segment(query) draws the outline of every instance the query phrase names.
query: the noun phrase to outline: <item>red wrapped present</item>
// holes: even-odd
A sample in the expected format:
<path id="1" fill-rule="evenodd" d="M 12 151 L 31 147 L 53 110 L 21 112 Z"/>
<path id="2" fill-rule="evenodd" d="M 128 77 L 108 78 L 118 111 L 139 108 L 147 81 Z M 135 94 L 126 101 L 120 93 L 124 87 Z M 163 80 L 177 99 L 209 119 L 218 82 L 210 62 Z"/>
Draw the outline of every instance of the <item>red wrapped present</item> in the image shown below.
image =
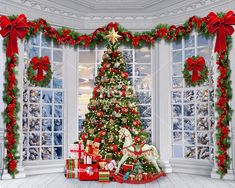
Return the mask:
<path id="1" fill-rule="evenodd" d="M 89 140 L 87 140 L 86 145 L 85 152 L 88 154 L 92 154 L 93 152 L 93 141 Z"/>
<path id="2" fill-rule="evenodd" d="M 66 159 L 66 167 L 65 174 L 66 178 L 78 178 L 78 167 L 79 161 L 77 159 L 73 159 L 69 158 L 70 159 Z"/>
<path id="3" fill-rule="evenodd" d="M 99 155 L 99 149 L 100 143 L 99 142 L 95 142 L 93 143 L 92 154 L 96 156 Z"/>
<path id="4" fill-rule="evenodd" d="M 95 142 L 90 140 L 87 140 L 86 145 L 85 151 L 87 154 L 91 154 L 97 156 L 95 155 L 99 155 L 99 149 L 100 143 L 99 142 Z"/>
<path id="5" fill-rule="evenodd" d="M 78 169 L 77 169 L 73 171 L 67 170 L 65 170 L 65 177 L 68 178 L 78 178 Z"/>
<path id="6" fill-rule="evenodd" d="M 102 160 L 102 155 L 96 155 L 92 154 L 91 157 L 92 155 L 92 159 L 94 162 L 98 162 Z"/>
<path id="7" fill-rule="evenodd" d="M 110 174 L 109 170 L 99 169 L 99 182 L 109 182 L 110 180 Z"/>
<path id="8" fill-rule="evenodd" d="M 133 165 L 131 164 L 123 164 L 122 167 L 125 174 L 129 168 L 130 172 L 133 170 Z"/>
<path id="9" fill-rule="evenodd" d="M 92 161 L 96 162 L 100 162 L 98 161 L 102 160 L 102 155 L 99 154 L 99 149 L 100 143 L 98 142 L 94 142 L 90 140 L 87 140 L 86 144 L 85 155 L 90 156 L 92 157 Z"/>
<path id="10" fill-rule="evenodd" d="M 98 170 L 98 165 L 97 163 L 95 164 L 79 164 L 79 168 L 78 172 L 79 170 L 78 176 L 79 180 L 97 180 L 99 179 Z"/>
<path id="11" fill-rule="evenodd" d="M 70 151 L 70 157 L 74 159 L 83 159 L 84 155 L 84 146 L 82 142 L 83 141 L 80 141 L 76 144 L 71 144 L 70 147 L 69 153 Z"/>

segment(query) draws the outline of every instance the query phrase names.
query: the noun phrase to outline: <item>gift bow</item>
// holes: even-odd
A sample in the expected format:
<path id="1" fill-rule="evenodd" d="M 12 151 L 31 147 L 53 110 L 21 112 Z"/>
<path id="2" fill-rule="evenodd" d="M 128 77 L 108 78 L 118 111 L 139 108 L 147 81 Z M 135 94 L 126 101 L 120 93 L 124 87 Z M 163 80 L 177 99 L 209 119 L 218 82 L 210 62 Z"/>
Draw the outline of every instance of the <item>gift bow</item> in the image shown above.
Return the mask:
<path id="1" fill-rule="evenodd" d="M 36 58 L 38 57 L 33 57 L 33 59 L 31 61 L 32 65 L 33 63 L 33 68 L 34 70 L 38 70 L 37 75 L 36 77 L 35 75 L 35 80 L 40 81 L 44 79 L 43 71 L 45 70 L 46 71 L 48 70 L 49 58 L 46 56 L 41 59 Z"/>
<path id="2" fill-rule="evenodd" d="M 216 41 L 214 52 L 218 52 L 225 51 L 226 49 L 226 36 L 228 35 L 232 35 L 234 31 L 233 27 L 230 25 L 234 25 L 235 23 L 235 14 L 232 12 L 234 11 L 230 11 L 226 13 L 224 17 L 220 18 L 214 13 L 212 12 L 208 14 L 208 23 L 207 28 L 210 33 L 214 33 L 217 32 L 217 36 Z"/>
<path id="3" fill-rule="evenodd" d="M 93 167 L 89 166 L 85 169 L 85 172 L 90 176 L 92 176 L 94 173 Z"/>
<path id="4" fill-rule="evenodd" d="M 200 72 L 202 71 L 204 66 L 205 66 L 205 62 L 204 58 L 200 57 L 198 59 L 194 60 L 193 58 L 189 58 L 187 59 L 188 69 L 190 71 L 192 71 L 192 82 L 195 82 L 199 80 L 199 76 L 198 72 L 200 71 Z"/>
<path id="5" fill-rule="evenodd" d="M 0 17 L 0 25 L 2 30 L 0 32 L 1 36 L 5 38 L 5 37 L 9 37 L 8 40 L 8 42 L 6 50 L 6 55 L 9 57 L 13 56 L 16 53 L 18 53 L 17 38 L 18 37 L 21 39 L 23 39 L 28 32 L 29 27 L 27 21 L 27 20 L 24 14 L 21 14 L 16 18 L 11 21 L 5 16 Z"/>

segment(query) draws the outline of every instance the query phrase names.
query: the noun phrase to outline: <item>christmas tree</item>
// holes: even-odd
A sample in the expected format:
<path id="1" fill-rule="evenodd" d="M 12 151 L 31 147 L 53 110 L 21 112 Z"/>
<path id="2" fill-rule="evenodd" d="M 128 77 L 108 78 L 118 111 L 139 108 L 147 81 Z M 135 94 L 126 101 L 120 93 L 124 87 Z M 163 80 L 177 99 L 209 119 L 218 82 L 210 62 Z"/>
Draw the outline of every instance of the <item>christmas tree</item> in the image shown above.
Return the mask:
<path id="1" fill-rule="evenodd" d="M 132 138 L 134 138 L 134 142 L 143 145 L 148 135 L 143 129 L 133 93 L 133 89 L 128 80 L 128 73 L 126 70 L 126 64 L 121 52 L 118 50 L 119 44 L 117 40 L 119 36 L 115 30 L 113 29 L 107 37 L 110 41 L 107 46 L 107 51 L 104 51 L 101 66 L 98 70 L 98 74 L 96 78 L 92 97 L 89 102 L 88 107 L 89 112 L 85 115 L 85 119 L 83 124 L 84 130 L 79 137 L 84 141 L 89 140 L 100 142 L 99 152 L 104 158 L 107 153 L 112 153 L 112 158 L 118 162 L 122 156 L 121 150 L 123 146 L 123 140 L 119 140 L 119 131 L 123 126 L 130 131 Z M 154 172 L 155 168 L 143 159 L 137 159 L 144 164 L 145 171 L 150 171 Z M 135 162 L 131 158 L 126 161 Z"/>

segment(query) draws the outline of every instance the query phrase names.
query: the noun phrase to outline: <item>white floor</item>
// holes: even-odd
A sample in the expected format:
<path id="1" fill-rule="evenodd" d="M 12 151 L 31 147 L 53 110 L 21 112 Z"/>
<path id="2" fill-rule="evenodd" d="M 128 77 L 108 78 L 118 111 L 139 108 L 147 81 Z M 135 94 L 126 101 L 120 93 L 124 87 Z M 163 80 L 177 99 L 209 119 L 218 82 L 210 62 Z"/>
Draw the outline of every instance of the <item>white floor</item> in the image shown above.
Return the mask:
<path id="1" fill-rule="evenodd" d="M 183 174 L 179 173 L 172 173 L 167 175 L 166 177 L 162 177 L 154 182 L 148 184 L 136 185 L 124 184 L 120 184 L 115 182 L 109 183 L 105 183 L 105 184 L 94 181 L 80 181 L 76 179 L 66 179 L 62 173 L 55 174 L 51 174 L 32 176 L 28 177 L 24 179 L 6 180 L 0 180 L 0 188 L 152 188 L 210 188 L 235 188 L 235 181 L 222 180 L 212 179 L 208 177 L 196 175 Z"/>

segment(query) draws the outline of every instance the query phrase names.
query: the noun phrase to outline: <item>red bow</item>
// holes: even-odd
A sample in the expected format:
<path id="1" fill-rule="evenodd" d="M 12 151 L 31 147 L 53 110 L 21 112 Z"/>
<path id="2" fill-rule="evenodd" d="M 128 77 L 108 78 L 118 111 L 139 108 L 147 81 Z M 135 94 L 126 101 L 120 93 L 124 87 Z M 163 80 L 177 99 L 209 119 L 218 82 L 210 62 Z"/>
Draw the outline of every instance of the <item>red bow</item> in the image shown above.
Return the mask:
<path id="1" fill-rule="evenodd" d="M 37 77 L 36 75 L 34 79 L 38 81 L 40 81 L 44 79 L 43 71 L 45 70 L 46 72 L 48 69 L 49 60 L 48 56 L 46 56 L 41 59 L 37 59 L 39 58 L 35 57 L 31 60 L 31 64 L 33 64 L 33 69 L 36 70 L 37 70 Z"/>
<path id="2" fill-rule="evenodd" d="M 115 31 L 119 30 L 118 29 L 118 23 L 115 22 L 115 23 L 112 22 L 110 23 L 106 26 L 106 30 L 111 30 L 109 29 L 114 28 Z"/>
<path id="3" fill-rule="evenodd" d="M 188 70 L 191 71 L 192 71 L 192 82 L 195 82 L 199 80 L 199 78 L 198 71 L 202 71 L 204 66 L 205 66 L 205 62 L 204 58 L 200 57 L 196 60 L 195 60 L 192 58 L 188 58 L 187 60 L 188 66 Z"/>
<path id="4" fill-rule="evenodd" d="M 226 49 L 226 36 L 228 35 L 232 35 L 232 34 L 234 31 L 233 27 L 230 25 L 234 25 L 235 23 L 235 16 L 233 12 L 234 11 L 229 11 L 223 18 L 219 18 L 216 14 L 212 12 L 208 14 L 208 23 L 207 28 L 210 33 L 214 33 L 217 32 L 217 36 L 216 41 L 214 52 L 218 52 L 225 51 Z"/>
<path id="5" fill-rule="evenodd" d="M 8 57 L 12 57 L 15 53 L 18 53 L 17 38 L 18 37 L 21 39 L 23 39 L 28 32 L 29 27 L 25 15 L 22 14 L 18 16 L 18 17 L 11 21 L 5 16 L 0 17 L 0 21 L 2 30 L 1 29 L 0 34 L 4 37 L 9 37 L 8 46 L 7 44 L 6 54 Z"/>

